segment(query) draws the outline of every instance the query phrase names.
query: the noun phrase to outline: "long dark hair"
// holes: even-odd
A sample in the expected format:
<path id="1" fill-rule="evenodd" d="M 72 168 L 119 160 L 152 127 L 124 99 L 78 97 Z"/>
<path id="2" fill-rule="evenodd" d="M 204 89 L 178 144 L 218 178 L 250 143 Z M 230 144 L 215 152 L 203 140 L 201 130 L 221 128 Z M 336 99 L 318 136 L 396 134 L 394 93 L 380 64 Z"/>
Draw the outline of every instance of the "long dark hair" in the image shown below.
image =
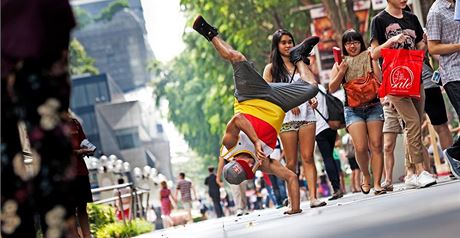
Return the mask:
<path id="1" fill-rule="evenodd" d="M 294 45 L 295 45 L 294 38 L 291 33 L 286 30 L 282 29 L 278 29 L 273 33 L 272 38 L 272 44 L 270 58 L 270 62 L 272 63 L 272 67 L 271 71 L 272 77 L 273 82 L 289 82 L 290 78 L 290 76 L 281 56 L 278 46 L 280 42 L 283 35 L 285 35 L 289 36 L 292 40 Z"/>
<path id="2" fill-rule="evenodd" d="M 345 43 L 349 42 L 350 41 L 359 41 L 361 46 L 360 49 L 360 53 L 366 50 L 366 46 L 363 39 L 362 35 L 358 32 L 353 29 L 351 29 L 346 31 L 345 31 L 342 36 L 342 51 L 343 55 L 347 56 L 349 55 L 345 48 Z"/>

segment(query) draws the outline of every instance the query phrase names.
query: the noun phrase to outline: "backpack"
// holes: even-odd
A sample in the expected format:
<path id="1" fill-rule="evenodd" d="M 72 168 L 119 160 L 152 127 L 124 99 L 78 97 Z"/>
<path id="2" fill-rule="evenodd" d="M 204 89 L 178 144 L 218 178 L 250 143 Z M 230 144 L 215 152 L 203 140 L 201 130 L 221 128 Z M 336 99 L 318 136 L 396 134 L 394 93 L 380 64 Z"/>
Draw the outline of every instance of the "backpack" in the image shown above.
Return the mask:
<path id="1" fill-rule="evenodd" d="M 328 124 L 331 129 L 336 130 L 340 129 L 345 128 L 344 106 L 341 100 L 329 93 L 328 92 L 326 93 L 321 90 L 318 91 L 325 96 L 326 104 L 329 117 L 327 119 L 316 109 L 315 109 L 319 114 Z"/>

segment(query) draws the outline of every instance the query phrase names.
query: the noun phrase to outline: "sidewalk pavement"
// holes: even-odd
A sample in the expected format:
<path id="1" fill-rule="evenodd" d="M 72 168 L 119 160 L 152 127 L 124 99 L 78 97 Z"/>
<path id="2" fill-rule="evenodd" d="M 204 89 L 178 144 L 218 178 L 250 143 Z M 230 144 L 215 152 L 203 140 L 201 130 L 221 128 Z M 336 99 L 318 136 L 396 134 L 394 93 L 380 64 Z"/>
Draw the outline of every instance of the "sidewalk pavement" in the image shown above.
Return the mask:
<path id="1" fill-rule="evenodd" d="M 261 237 L 265 238 L 276 237 L 359 237 L 403 237 L 407 238 L 442 237 L 456 237 L 460 232 L 458 220 L 460 212 L 460 180 L 453 180 L 447 176 L 437 178 L 438 184 L 428 188 L 420 189 L 406 189 L 403 183 L 394 185 L 394 191 L 376 197 L 372 192 L 367 195 L 360 193 L 348 193 L 343 198 L 333 201 L 329 201 L 326 207 L 310 209 L 308 201 L 301 204 L 303 212 L 297 215 L 282 215 L 285 208 L 258 210 L 241 217 L 232 216 L 208 220 L 201 222 L 157 231 L 139 236 L 137 238 L 158 237 L 191 237 L 195 238 L 200 237 L 224 238 L 231 237 Z"/>

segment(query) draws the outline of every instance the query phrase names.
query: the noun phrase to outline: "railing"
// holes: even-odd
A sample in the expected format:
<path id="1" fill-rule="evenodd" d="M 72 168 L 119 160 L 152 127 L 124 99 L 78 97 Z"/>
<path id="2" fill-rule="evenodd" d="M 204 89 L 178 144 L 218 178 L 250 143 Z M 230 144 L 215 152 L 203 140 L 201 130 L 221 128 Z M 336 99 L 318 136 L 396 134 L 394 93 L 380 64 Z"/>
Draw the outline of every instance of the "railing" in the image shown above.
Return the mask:
<path id="1" fill-rule="evenodd" d="M 122 184 L 102 187 L 100 188 L 91 189 L 92 194 L 109 191 L 117 190 L 117 195 L 113 197 L 108 198 L 95 201 L 94 204 L 105 204 L 113 202 L 118 201 L 118 205 L 122 215 L 122 219 L 125 224 L 126 222 L 126 218 L 124 212 L 123 203 L 122 199 L 131 197 L 131 212 L 130 220 L 135 217 L 141 217 L 146 218 L 146 214 L 148 206 L 148 201 L 144 209 L 141 202 L 143 195 L 147 193 L 147 202 L 149 199 L 149 191 L 142 189 L 136 189 L 133 183 L 126 183 Z M 130 187 L 130 194 L 121 194 L 120 189 L 125 188 Z"/>

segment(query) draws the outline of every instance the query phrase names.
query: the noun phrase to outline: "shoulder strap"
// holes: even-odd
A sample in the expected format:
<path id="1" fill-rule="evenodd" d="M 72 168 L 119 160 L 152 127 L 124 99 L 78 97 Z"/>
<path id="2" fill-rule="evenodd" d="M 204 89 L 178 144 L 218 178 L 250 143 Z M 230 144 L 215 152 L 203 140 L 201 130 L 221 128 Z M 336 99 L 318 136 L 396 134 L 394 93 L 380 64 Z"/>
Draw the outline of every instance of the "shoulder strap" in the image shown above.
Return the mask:
<path id="1" fill-rule="evenodd" d="M 371 55 L 370 51 L 368 54 L 370 61 L 370 65 L 371 73 L 374 73 L 373 66 L 373 60 L 371 56 Z"/>
<path id="2" fill-rule="evenodd" d="M 322 113 L 316 108 L 315 107 L 316 112 L 318 112 L 321 117 L 327 122 L 328 122 L 328 118 L 327 120 Z M 322 94 L 324 95 L 326 101 L 327 99 L 327 93 L 323 92 L 318 86 L 318 91 Z"/>
<path id="3" fill-rule="evenodd" d="M 318 90 L 321 94 L 326 95 L 325 91 L 324 93 L 318 86 Z"/>
<path id="4" fill-rule="evenodd" d="M 295 65 L 294 71 L 289 82 L 290 83 L 292 83 L 294 76 L 296 72 L 297 67 Z"/>
<path id="5" fill-rule="evenodd" d="M 327 120 L 322 113 L 317 109 L 315 107 L 315 111 L 327 122 L 328 122 L 328 118 Z"/>

